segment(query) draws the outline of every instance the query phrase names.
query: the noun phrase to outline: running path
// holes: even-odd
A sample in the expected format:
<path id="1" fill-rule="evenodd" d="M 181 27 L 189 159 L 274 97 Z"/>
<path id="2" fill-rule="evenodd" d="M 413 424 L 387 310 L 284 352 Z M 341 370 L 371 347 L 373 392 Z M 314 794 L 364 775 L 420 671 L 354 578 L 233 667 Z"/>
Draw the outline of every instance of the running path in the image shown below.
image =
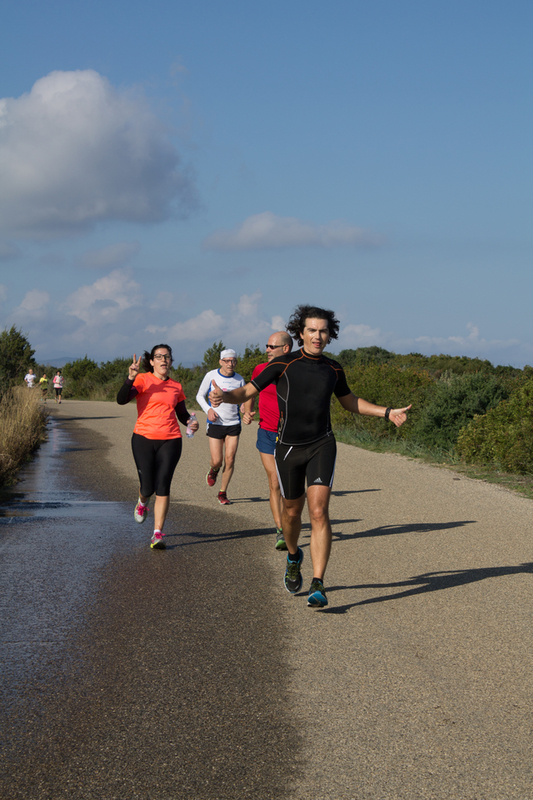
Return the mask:
<path id="1" fill-rule="evenodd" d="M 283 555 L 275 552 L 266 481 L 255 446 L 255 425 L 244 429 L 228 494 L 234 505 L 222 508 L 204 481 L 210 460 L 200 412 L 200 432 L 187 441 L 174 480 L 170 518 L 177 529 L 181 504 L 218 513 L 223 528 L 234 514 L 249 521 L 250 530 L 271 529 L 272 535 L 254 538 L 248 556 L 260 565 L 272 619 L 279 619 L 288 633 L 281 657 L 290 677 L 283 688 L 288 716 L 299 733 L 286 757 L 293 774 L 283 796 L 297 800 L 413 800 L 417 798 L 502 800 L 533 797 L 532 782 L 532 564 L 533 503 L 503 489 L 397 456 L 375 454 L 341 444 L 339 450 L 331 509 L 335 542 L 326 578 L 330 607 L 318 613 L 306 608 L 305 592 L 293 598 L 282 589 Z M 131 478 L 135 475 L 129 442 L 135 418 L 135 406 L 69 401 L 52 409 L 55 415 L 77 418 L 80 425 L 105 437 L 111 445 L 107 457 L 112 471 Z M 308 526 L 302 534 L 304 590 L 311 579 Z"/>

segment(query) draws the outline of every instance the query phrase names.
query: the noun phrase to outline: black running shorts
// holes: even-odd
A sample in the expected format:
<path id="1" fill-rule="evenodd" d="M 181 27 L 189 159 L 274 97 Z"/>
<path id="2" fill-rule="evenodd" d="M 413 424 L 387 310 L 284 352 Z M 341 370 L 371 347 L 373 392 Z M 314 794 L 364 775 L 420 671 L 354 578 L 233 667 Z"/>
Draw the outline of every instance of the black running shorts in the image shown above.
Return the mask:
<path id="1" fill-rule="evenodd" d="M 228 426 L 209 424 L 207 428 L 207 436 L 211 438 L 220 439 L 224 439 L 228 436 L 239 436 L 241 433 L 241 424 L 239 424 Z"/>
<path id="2" fill-rule="evenodd" d="M 305 492 L 305 484 L 307 479 L 307 487 L 315 485 L 322 485 L 331 488 L 333 482 L 336 457 L 336 442 L 333 435 L 328 435 L 314 443 L 300 446 L 293 446 L 277 444 L 275 454 L 276 466 L 280 488 L 283 497 L 288 500 L 294 500 L 300 498 Z"/>

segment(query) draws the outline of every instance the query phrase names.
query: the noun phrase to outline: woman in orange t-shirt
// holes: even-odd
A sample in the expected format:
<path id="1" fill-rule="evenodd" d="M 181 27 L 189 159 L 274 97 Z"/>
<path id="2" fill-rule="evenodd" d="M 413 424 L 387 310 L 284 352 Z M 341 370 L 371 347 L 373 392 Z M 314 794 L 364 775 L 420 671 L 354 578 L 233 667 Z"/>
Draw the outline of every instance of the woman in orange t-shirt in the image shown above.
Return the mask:
<path id="1" fill-rule="evenodd" d="M 151 541 L 152 549 L 161 549 L 165 547 L 163 528 L 169 506 L 170 487 L 175 469 L 181 456 L 182 444 L 181 432 L 178 420 L 185 425 L 189 424 L 190 416 L 185 405 L 185 397 L 181 385 L 168 376 L 172 362 L 172 350 L 167 344 L 153 346 L 151 353 L 145 352 L 142 360 L 145 373 L 139 373 L 141 358 L 137 360 L 134 354 L 127 379 L 117 394 L 117 402 L 123 406 L 136 397 L 138 417 L 132 437 L 132 449 L 140 480 L 139 499 L 134 511 L 134 519 L 141 524 L 147 517 L 149 497 L 155 492 L 154 517 L 154 531 Z M 198 421 L 190 422 L 192 431 L 198 430 Z"/>

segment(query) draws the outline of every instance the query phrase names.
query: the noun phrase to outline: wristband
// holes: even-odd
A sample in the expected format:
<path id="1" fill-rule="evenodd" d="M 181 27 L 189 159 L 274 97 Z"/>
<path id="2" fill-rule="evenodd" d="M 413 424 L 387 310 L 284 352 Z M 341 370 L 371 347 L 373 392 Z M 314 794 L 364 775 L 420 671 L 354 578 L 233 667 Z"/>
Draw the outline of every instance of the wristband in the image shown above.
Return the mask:
<path id="1" fill-rule="evenodd" d="M 385 412 L 384 419 L 387 421 L 389 421 L 390 412 L 392 411 L 392 407 L 388 407 Z"/>

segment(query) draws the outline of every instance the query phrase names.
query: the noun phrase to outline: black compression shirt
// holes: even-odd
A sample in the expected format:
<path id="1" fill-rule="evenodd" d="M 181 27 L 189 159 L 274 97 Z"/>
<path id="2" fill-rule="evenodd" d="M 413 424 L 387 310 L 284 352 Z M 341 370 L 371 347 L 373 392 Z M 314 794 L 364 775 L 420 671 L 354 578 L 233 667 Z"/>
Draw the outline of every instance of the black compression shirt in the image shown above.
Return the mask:
<path id="1" fill-rule="evenodd" d="M 288 445 L 300 445 L 309 444 L 331 433 L 330 412 L 330 403 L 333 392 L 338 398 L 350 394 L 344 371 L 339 363 L 324 356 L 311 356 L 301 350 L 272 360 L 251 383 L 260 391 L 272 382 L 276 382 L 280 419 L 278 433 L 278 442 Z"/>

